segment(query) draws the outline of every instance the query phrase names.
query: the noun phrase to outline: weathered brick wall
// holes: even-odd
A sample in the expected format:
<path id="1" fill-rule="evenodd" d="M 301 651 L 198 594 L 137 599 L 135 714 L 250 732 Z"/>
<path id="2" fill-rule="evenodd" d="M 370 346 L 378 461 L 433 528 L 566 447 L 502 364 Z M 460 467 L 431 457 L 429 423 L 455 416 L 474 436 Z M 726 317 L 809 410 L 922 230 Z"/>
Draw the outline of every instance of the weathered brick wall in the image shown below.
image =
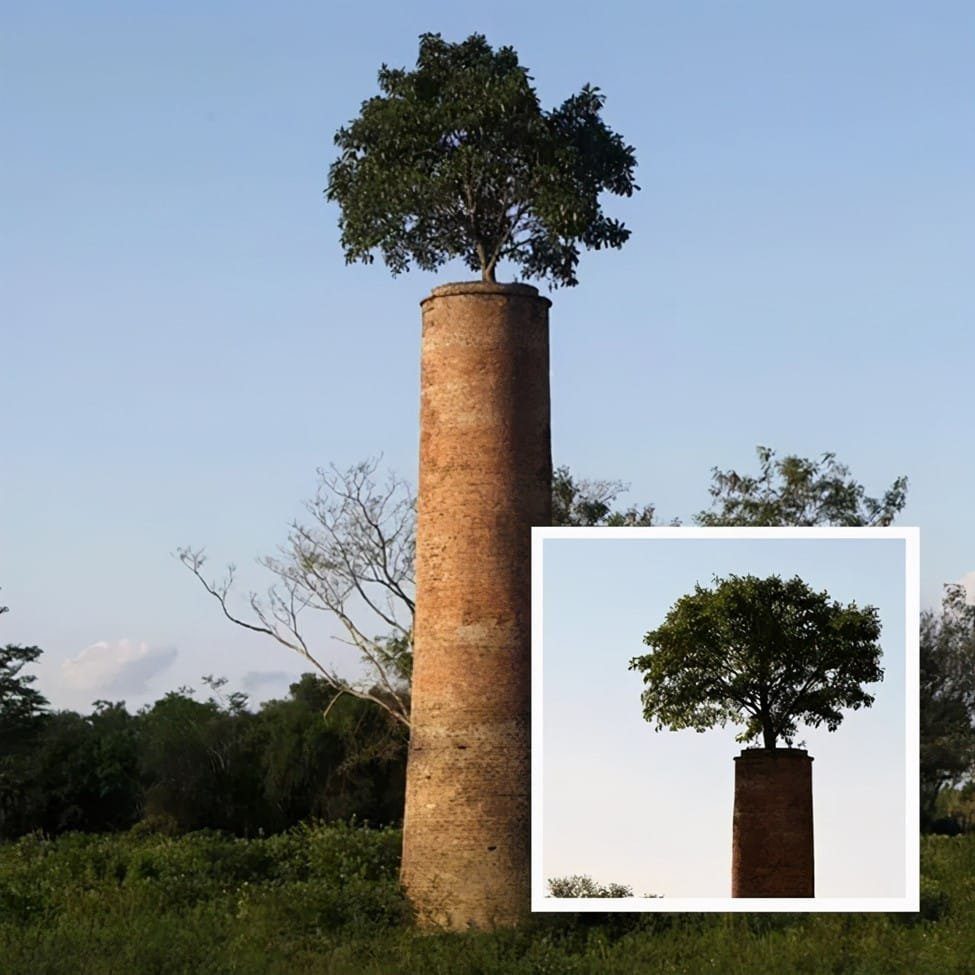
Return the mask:
<path id="1" fill-rule="evenodd" d="M 732 897 L 814 897 L 814 854 L 812 788 L 812 759 L 803 749 L 745 749 L 735 760 L 735 788 L 733 830 Z"/>
<path id="2" fill-rule="evenodd" d="M 551 496 L 548 301 L 529 286 L 473 283 L 439 287 L 422 303 L 423 317 L 415 627 L 411 741 L 407 777 L 402 878 L 422 924 L 462 928 L 511 924 L 528 912 L 530 839 L 530 527 L 550 524 Z"/>

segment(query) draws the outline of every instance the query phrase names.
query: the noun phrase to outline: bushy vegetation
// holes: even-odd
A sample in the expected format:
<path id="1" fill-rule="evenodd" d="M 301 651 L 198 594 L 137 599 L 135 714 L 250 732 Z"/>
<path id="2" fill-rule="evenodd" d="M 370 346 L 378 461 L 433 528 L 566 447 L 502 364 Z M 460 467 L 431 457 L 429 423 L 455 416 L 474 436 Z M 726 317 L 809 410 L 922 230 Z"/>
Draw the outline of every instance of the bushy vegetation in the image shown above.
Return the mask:
<path id="1" fill-rule="evenodd" d="M 922 843 L 922 909 L 919 914 L 795 915 L 538 914 L 522 929 L 491 933 L 422 935 L 416 931 L 397 881 L 400 835 L 396 829 L 368 829 L 347 825 L 312 825 L 269 837 L 248 840 L 206 830 L 175 838 L 138 830 L 111 835 L 66 834 L 51 840 L 34 833 L 0 847 L 0 969 L 7 975 L 142 973 L 354 973 L 364 975 L 522 975 L 653 972 L 732 975 L 929 973 L 939 975 L 970 973 L 975 936 L 975 837 L 928 837 Z"/>
<path id="2" fill-rule="evenodd" d="M 548 883 L 548 895 L 552 897 L 561 898 L 573 897 L 578 898 L 593 897 L 610 898 L 633 897 L 633 892 L 631 887 L 617 883 L 601 884 L 589 876 L 576 874 L 564 877 L 549 878 Z"/>
<path id="3" fill-rule="evenodd" d="M 207 828 L 221 829 L 245 837 L 281 832 L 308 818 L 336 821 L 357 817 L 375 824 L 396 824 L 402 817 L 407 732 L 373 704 L 345 694 L 329 709 L 336 692 L 310 673 L 291 686 L 288 698 L 266 702 L 258 711 L 248 711 L 244 694 L 223 694 L 223 681 L 207 678 L 210 696 L 200 701 L 188 687 L 170 693 L 133 715 L 120 703 L 97 701 L 91 714 L 49 710 L 40 694 L 9 717 L 11 748 L 0 749 L 0 841 L 38 830 L 51 837 L 67 831 L 103 832 L 125 830 L 140 822 L 144 830 L 175 834 Z"/>
<path id="4" fill-rule="evenodd" d="M 263 963 L 247 968 L 246 963 L 273 956 L 279 943 L 283 950 L 337 947 L 342 941 L 402 925 L 410 919 L 397 882 L 400 836 L 396 829 L 378 830 L 337 825 L 303 827 L 265 839 L 244 840 L 214 831 L 202 831 L 174 838 L 138 830 L 111 836 L 70 833 L 52 840 L 35 833 L 0 848 L 0 967 L 5 972 L 145 972 L 261 970 Z M 237 957 L 246 967 L 235 969 Z"/>

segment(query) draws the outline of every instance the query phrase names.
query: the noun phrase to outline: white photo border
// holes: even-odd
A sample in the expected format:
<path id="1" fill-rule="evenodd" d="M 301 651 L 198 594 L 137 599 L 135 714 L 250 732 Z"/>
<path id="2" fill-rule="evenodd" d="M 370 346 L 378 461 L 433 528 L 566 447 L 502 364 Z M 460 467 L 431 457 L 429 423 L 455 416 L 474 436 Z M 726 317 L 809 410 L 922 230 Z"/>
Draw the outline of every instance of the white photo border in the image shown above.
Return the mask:
<path id="1" fill-rule="evenodd" d="M 698 528 L 694 527 L 624 528 L 533 528 L 532 533 L 532 671 L 531 800 L 532 822 L 531 853 L 531 912 L 790 912 L 915 912 L 919 911 L 920 857 L 919 816 L 919 634 L 920 612 L 920 530 L 916 527 L 854 528 L 781 528 L 759 527 Z M 895 539 L 905 541 L 905 834 L 905 896 L 894 898 L 857 897 L 841 898 L 650 898 L 637 896 L 622 898 L 558 898 L 547 896 L 542 857 L 543 843 L 543 606 L 544 541 L 569 538 L 578 540 L 619 539 L 862 540 Z"/>

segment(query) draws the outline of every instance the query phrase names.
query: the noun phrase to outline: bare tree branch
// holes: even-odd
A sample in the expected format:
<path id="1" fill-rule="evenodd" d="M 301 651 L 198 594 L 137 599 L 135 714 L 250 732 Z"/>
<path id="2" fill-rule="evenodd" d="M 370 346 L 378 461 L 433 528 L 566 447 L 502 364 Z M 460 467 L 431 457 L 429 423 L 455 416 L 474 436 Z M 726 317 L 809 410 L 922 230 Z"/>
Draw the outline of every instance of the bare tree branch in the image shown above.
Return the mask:
<path id="1" fill-rule="evenodd" d="M 262 557 L 257 562 L 278 577 L 262 598 L 251 592 L 249 600 L 253 620 L 244 619 L 230 608 L 229 599 L 236 571 L 231 564 L 222 583 L 207 579 L 202 571 L 206 558 L 203 549 L 180 548 L 176 554 L 220 606 L 225 618 L 247 630 L 264 634 L 309 661 L 338 695 L 347 694 L 376 703 L 398 722 L 409 726 L 409 674 L 414 610 L 415 500 L 408 484 L 391 475 L 383 487 L 375 482 L 379 458 L 361 462 L 344 472 L 318 470 L 320 481 L 315 498 L 306 504 L 312 524 L 292 523 L 287 543 L 279 549 L 279 557 Z M 368 668 L 369 678 L 357 682 L 342 677 L 311 651 L 300 627 L 301 612 L 310 608 L 330 614 L 343 626 L 348 638 L 335 637 L 337 642 L 354 648 Z M 366 623 L 356 621 L 359 616 L 372 620 L 386 635 L 369 636 Z"/>

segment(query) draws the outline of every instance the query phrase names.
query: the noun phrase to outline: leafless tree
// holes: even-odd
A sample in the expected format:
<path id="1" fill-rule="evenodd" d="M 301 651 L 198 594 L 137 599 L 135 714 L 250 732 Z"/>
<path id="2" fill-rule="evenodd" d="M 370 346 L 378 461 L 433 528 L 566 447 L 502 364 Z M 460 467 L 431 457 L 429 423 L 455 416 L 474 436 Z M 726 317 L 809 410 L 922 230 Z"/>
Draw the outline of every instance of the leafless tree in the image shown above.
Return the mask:
<path id="1" fill-rule="evenodd" d="M 231 564 L 221 582 L 204 576 L 205 550 L 181 547 L 176 554 L 220 606 L 226 618 L 246 629 L 266 635 L 307 659 L 337 693 L 332 703 L 345 693 L 376 702 L 401 724 L 409 726 L 409 688 L 412 660 L 416 507 L 412 486 L 392 474 L 379 478 L 379 457 L 358 463 L 345 471 L 319 469 L 317 495 L 305 504 L 311 520 L 292 523 L 287 541 L 274 556 L 257 560 L 276 577 L 262 598 L 250 592 L 251 619 L 244 619 L 230 607 L 236 567 Z M 643 525 L 653 523 L 653 506 L 617 511 L 611 506 L 627 486 L 615 481 L 576 480 L 566 467 L 558 467 L 553 476 L 553 525 Z M 299 618 L 306 609 L 321 610 L 341 622 L 344 636 L 336 638 L 354 648 L 368 667 L 365 680 L 351 681 L 323 662 L 321 650 L 312 651 Z"/>
<path id="2" fill-rule="evenodd" d="M 206 557 L 203 549 L 179 548 L 176 554 L 220 606 L 227 618 L 243 628 L 269 636 L 309 661 L 337 693 L 332 703 L 345 693 L 375 702 L 399 723 L 409 726 L 409 693 L 414 603 L 415 497 L 409 484 L 391 473 L 382 484 L 377 477 L 379 457 L 358 463 L 343 472 L 334 467 L 318 470 L 319 483 L 315 497 L 305 505 L 312 520 L 292 522 L 287 541 L 275 555 L 257 560 L 277 578 L 262 598 L 252 591 L 248 599 L 253 618 L 244 620 L 229 607 L 236 566 L 229 565 L 223 581 L 207 579 L 203 573 Z M 343 677 L 309 648 L 298 619 L 305 609 L 324 611 L 339 620 L 345 632 L 337 640 L 354 648 L 368 667 L 368 677 L 357 682 Z M 384 631 L 380 636 L 370 635 L 373 628 Z"/>

